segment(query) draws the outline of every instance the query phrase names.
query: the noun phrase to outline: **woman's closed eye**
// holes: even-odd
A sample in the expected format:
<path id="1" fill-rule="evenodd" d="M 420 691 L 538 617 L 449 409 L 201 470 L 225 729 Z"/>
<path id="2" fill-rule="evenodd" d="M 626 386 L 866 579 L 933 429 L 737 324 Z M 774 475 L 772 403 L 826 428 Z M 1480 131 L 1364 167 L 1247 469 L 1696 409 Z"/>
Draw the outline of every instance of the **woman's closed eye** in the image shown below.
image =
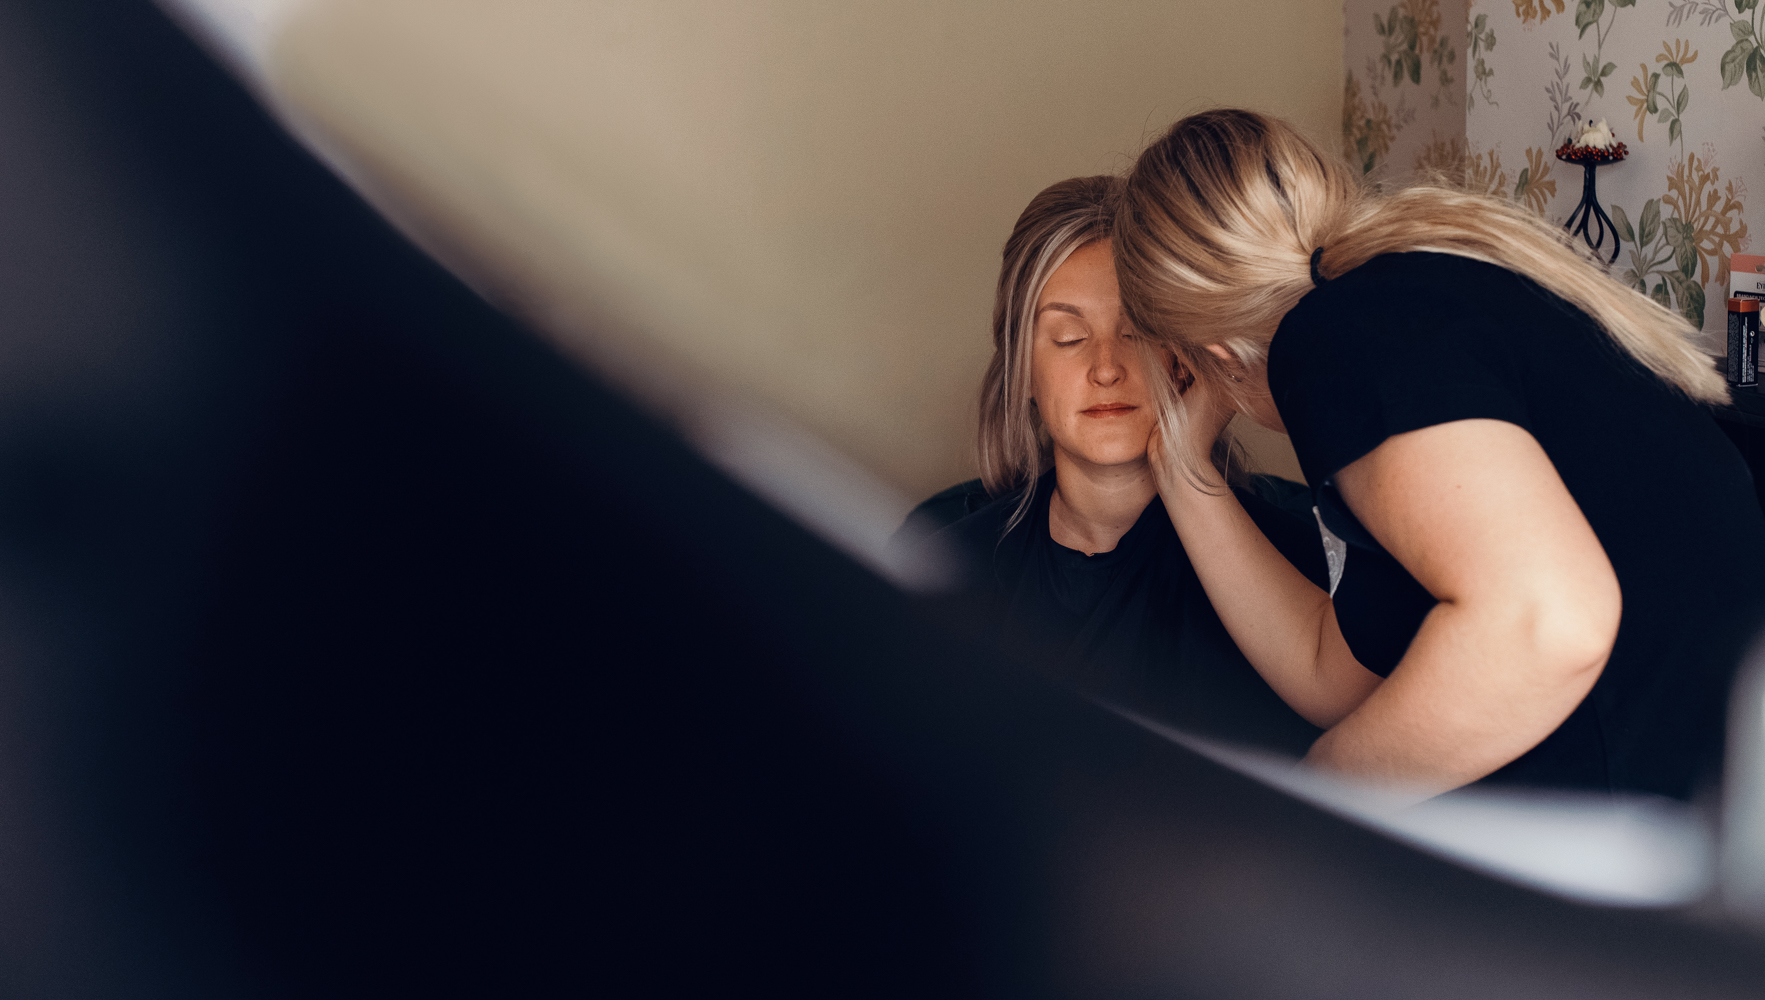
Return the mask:
<path id="1" fill-rule="evenodd" d="M 1082 343 L 1088 339 L 1090 332 L 1084 323 L 1067 320 L 1043 324 L 1042 333 L 1054 346 L 1067 347 Z"/>
<path id="2" fill-rule="evenodd" d="M 1075 317 L 1056 314 L 1052 314 L 1045 317 L 1040 326 L 1041 331 L 1054 346 L 1069 347 L 1082 343 L 1088 339 L 1092 331 L 1085 322 Z"/>

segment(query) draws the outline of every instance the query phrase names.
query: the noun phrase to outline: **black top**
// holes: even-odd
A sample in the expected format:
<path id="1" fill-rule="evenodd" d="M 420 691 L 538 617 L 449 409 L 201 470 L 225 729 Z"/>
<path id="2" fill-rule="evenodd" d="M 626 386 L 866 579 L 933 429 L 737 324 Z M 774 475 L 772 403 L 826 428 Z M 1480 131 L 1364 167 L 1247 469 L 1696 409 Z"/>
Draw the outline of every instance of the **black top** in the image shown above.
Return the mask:
<path id="1" fill-rule="evenodd" d="M 908 515 L 891 540 L 890 545 L 910 545 L 978 511 L 992 502 L 981 480 L 977 478 L 947 488 L 918 504 Z"/>
<path id="2" fill-rule="evenodd" d="M 1332 476 L 1392 435 L 1460 419 L 1495 418 L 1521 426 L 1541 444 L 1603 545 L 1622 589 L 1623 615 L 1613 654 L 1588 698 L 1558 730 L 1490 780 L 1689 796 L 1721 761 L 1726 695 L 1737 659 L 1765 602 L 1765 524 L 1746 466 L 1705 409 L 1669 387 L 1622 352 L 1588 317 L 1523 277 L 1500 267 L 1446 254 L 1406 253 L 1378 257 L 1307 294 L 1282 322 L 1269 349 L 1269 378 L 1274 397 L 1326 525 L 1351 546 L 1334 602 L 1344 636 L 1360 662 L 1382 676 L 1391 672 L 1435 601 L 1364 529 L 1337 496 Z"/>
<path id="3" fill-rule="evenodd" d="M 963 557 L 966 590 L 983 598 L 992 639 L 1054 665 L 1087 691 L 1120 706 L 1191 732 L 1300 756 L 1320 732 L 1283 704 L 1238 651 L 1212 608 L 1160 500 L 1155 497 L 1113 551 L 1089 556 L 1053 542 L 1048 523 L 1054 475 L 1048 472 L 1037 485 L 1029 513 L 1008 535 L 1003 532 L 1020 496 L 1010 493 L 937 533 L 937 539 Z M 1327 574 L 1317 525 L 1280 510 L 1245 489 L 1237 496 L 1268 537 L 1311 579 L 1326 587 Z"/>
<path id="4" fill-rule="evenodd" d="M 912 544 L 978 511 L 992 502 L 980 478 L 975 478 L 947 488 L 918 504 L 908 515 L 891 540 L 890 545 Z M 1308 524 L 1313 523 L 1313 503 L 1309 489 L 1304 485 L 1261 472 L 1247 475 L 1247 488 L 1268 503 L 1297 517 Z"/>

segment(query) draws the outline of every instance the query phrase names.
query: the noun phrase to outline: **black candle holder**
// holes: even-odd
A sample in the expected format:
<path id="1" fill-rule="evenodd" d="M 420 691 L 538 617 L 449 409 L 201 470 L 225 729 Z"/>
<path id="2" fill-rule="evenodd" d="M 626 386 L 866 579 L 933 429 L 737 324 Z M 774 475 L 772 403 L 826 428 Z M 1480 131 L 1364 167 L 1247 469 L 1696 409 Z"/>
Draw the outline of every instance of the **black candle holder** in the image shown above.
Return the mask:
<path id="1" fill-rule="evenodd" d="M 1564 226 L 1574 236 L 1581 236 L 1597 256 L 1602 254 L 1602 247 L 1608 233 L 1613 241 L 1613 248 L 1607 264 L 1615 263 L 1621 248 L 1621 242 L 1616 227 L 1600 205 L 1596 191 L 1596 171 L 1600 166 L 1621 161 L 1628 152 L 1622 142 L 1607 150 L 1573 146 L 1567 142 L 1555 154 L 1560 161 L 1580 164 L 1584 169 L 1584 187 L 1580 203 L 1570 215 Z"/>

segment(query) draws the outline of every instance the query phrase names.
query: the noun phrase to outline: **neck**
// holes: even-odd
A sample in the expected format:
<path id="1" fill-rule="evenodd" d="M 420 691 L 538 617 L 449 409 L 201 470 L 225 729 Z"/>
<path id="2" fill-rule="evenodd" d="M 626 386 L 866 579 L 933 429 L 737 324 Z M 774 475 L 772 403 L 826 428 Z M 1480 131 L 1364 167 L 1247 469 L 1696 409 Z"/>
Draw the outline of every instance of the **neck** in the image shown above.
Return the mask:
<path id="1" fill-rule="evenodd" d="M 1050 502 L 1049 525 L 1052 538 L 1058 544 L 1090 554 L 1111 551 L 1138 520 L 1156 493 L 1156 485 L 1145 459 L 1123 466 L 1096 467 L 1079 462 L 1057 451 L 1055 457 L 1055 488 Z"/>

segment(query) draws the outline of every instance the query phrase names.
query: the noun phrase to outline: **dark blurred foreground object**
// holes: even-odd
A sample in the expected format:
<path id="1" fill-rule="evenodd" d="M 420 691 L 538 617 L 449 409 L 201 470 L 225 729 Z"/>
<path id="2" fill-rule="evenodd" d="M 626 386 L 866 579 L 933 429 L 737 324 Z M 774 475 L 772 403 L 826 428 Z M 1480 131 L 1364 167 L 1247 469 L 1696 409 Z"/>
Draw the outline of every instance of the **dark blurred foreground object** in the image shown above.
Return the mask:
<path id="1" fill-rule="evenodd" d="M 1757 995 L 1765 954 L 1757 939 L 1677 914 L 1590 909 L 1486 879 L 1330 817 L 1104 713 L 961 637 L 958 610 L 905 597 L 729 483 L 661 427 L 514 326 L 418 254 L 293 144 L 196 48 L 143 3 L 46 0 L 0 6 L 0 587 L 0 994 L 8 997 L 793 996 L 1604 997 Z"/>

